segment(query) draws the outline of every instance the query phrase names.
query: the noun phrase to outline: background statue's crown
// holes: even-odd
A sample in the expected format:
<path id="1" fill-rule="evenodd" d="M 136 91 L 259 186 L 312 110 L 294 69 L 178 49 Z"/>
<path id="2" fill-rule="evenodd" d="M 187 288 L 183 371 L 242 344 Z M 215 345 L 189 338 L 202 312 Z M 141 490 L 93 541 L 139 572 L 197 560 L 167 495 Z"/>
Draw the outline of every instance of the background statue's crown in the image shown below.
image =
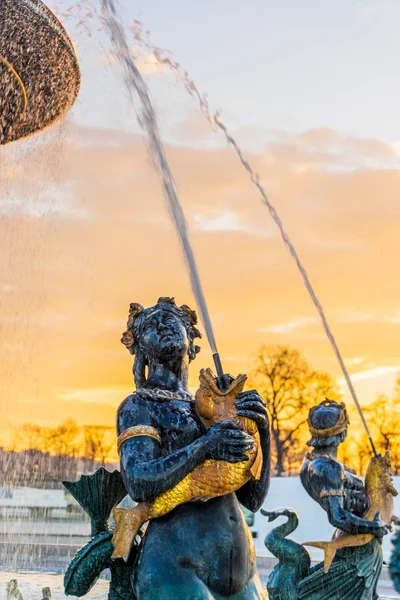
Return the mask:
<path id="1" fill-rule="evenodd" d="M 139 316 L 154 308 L 159 307 L 170 311 L 178 317 L 182 322 L 186 329 L 191 347 L 190 356 L 192 360 L 200 350 L 199 346 L 193 344 L 194 339 L 203 337 L 197 327 L 198 319 L 196 311 L 186 305 L 178 306 L 173 297 L 160 297 L 155 306 L 145 310 L 141 304 L 137 303 L 131 303 L 130 306 L 126 330 L 122 336 L 121 341 L 133 356 L 136 348 L 135 329 L 135 324 Z"/>
<path id="2" fill-rule="evenodd" d="M 338 435 L 346 431 L 350 421 L 346 409 L 345 403 L 341 402 L 340 404 L 327 398 L 318 405 L 311 408 L 309 412 L 308 421 L 309 429 L 313 439 L 326 439 L 332 437 L 330 436 Z M 339 416 L 335 424 L 327 427 L 317 426 L 315 424 L 314 418 L 318 412 L 322 412 L 327 408 L 332 408 L 339 409 L 338 412 Z"/>

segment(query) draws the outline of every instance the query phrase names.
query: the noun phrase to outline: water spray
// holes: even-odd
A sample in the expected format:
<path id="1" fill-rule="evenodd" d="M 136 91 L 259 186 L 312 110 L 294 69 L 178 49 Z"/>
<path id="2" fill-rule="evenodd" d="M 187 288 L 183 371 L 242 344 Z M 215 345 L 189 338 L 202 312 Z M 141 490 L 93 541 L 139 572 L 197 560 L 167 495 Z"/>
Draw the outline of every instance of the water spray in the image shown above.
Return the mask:
<path id="1" fill-rule="evenodd" d="M 123 28 L 118 16 L 114 0 L 100 0 L 104 12 L 105 22 L 109 30 L 116 54 L 124 68 L 127 87 L 133 101 L 139 100 L 139 105 L 137 113 L 139 123 L 146 134 L 151 158 L 154 166 L 162 181 L 169 215 L 175 227 L 189 274 L 192 288 L 211 349 L 216 370 L 218 383 L 222 389 L 226 387 L 226 377 L 223 370 L 206 301 L 201 282 L 193 249 L 190 240 L 186 219 L 178 196 L 177 187 L 170 169 L 160 134 L 156 115 L 152 105 L 146 84 L 140 72 L 137 68 L 128 45 Z"/>
<path id="2" fill-rule="evenodd" d="M 364 428 L 367 434 L 373 452 L 376 457 L 377 452 L 353 385 L 336 341 L 326 317 L 325 312 L 313 288 L 307 272 L 302 263 L 295 248 L 292 243 L 275 208 L 271 203 L 268 198 L 259 176 L 252 168 L 250 164 L 245 158 L 241 149 L 222 121 L 217 111 L 213 116 L 206 96 L 200 93 L 195 83 L 187 71 L 183 71 L 178 63 L 172 60 L 162 50 L 151 43 L 148 31 L 144 38 L 140 22 L 135 21 L 132 30 L 136 41 L 144 48 L 151 51 L 159 64 L 167 66 L 183 84 L 188 93 L 196 100 L 202 113 L 214 128 L 218 128 L 224 135 L 227 142 L 233 148 L 241 163 L 248 173 L 253 184 L 261 194 L 262 201 L 267 207 L 279 230 L 284 243 L 295 262 L 304 282 L 305 286 L 320 317 L 324 329 L 336 356 L 352 398 L 357 408 Z M 216 365 L 220 355 L 216 354 L 214 358 Z"/>
<path id="3" fill-rule="evenodd" d="M 260 192 L 263 202 L 267 207 L 281 234 L 283 241 L 294 260 L 302 277 L 306 288 L 319 314 L 323 327 L 337 358 L 351 395 L 354 401 L 366 432 L 374 455 L 377 456 L 377 452 L 356 393 L 335 338 L 329 324 L 324 310 L 316 294 L 309 278 L 308 274 L 301 261 L 296 250 L 284 228 L 283 224 L 275 208 L 270 202 L 267 196 L 264 188 L 260 181 L 258 174 L 253 171 L 248 161 L 245 159 L 241 150 L 234 138 L 230 135 L 226 127 L 219 118 L 218 112 L 214 117 L 214 122 L 224 134 L 227 140 L 233 147 L 241 163 L 249 174 L 252 182 Z"/>

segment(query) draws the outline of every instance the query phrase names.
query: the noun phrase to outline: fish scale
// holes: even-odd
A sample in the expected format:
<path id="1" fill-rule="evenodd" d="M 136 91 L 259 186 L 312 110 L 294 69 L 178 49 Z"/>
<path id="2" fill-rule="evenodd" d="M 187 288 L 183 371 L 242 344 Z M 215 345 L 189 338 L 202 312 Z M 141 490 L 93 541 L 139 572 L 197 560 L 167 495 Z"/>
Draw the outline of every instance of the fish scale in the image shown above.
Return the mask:
<path id="1" fill-rule="evenodd" d="M 153 505 L 154 516 L 161 516 L 171 510 L 170 506 L 176 506 L 181 504 L 190 500 L 205 500 L 235 491 L 250 479 L 250 475 L 247 462 L 241 463 L 231 463 L 223 461 L 206 460 L 203 464 L 198 467 L 188 475 L 177 485 L 156 498 Z"/>

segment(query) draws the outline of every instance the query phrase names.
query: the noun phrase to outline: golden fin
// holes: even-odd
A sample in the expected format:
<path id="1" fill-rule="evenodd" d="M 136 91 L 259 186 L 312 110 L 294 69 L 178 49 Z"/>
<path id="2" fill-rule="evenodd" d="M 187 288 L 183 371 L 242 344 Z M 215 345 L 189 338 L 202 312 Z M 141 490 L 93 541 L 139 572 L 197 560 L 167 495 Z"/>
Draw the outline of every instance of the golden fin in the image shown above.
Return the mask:
<path id="1" fill-rule="evenodd" d="M 256 455 L 253 463 L 251 467 L 250 468 L 250 472 L 252 476 L 255 480 L 260 480 L 263 464 L 263 456 L 261 448 L 258 446 Z"/>
<path id="2" fill-rule="evenodd" d="M 199 378 L 200 380 L 200 384 L 209 389 L 214 395 L 218 396 L 223 397 L 242 392 L 248 377 L 244 374 L 239 374 L 231 383 L 228 389 L 222 392 L 218 387 L 215 374 L 213 372 L 209 367 L 205 369 L 201 369 Z"/>
<path id="3" fill-rule="evenodd" d="M 149 503 L 142 503 L 131 509 L 114 509 L 113 514 L 115 522 L 115 527 L 112 539 L 112 543 L 114 547 L 114 551 L 112 557 L 113 559 L 122 558 L 127 562 L 136 536 L 139 532 L 142 525 L 150 518 L 152 505 Z"/>
<path id="4" fill-rule="evenodd" d="M 337 549 L 332 542 L 306 542 L 302 545 L 315 547 L 324 550 L 324 573 L 328 572 L 332 564 L 334 558 L 336 554 Z"/>

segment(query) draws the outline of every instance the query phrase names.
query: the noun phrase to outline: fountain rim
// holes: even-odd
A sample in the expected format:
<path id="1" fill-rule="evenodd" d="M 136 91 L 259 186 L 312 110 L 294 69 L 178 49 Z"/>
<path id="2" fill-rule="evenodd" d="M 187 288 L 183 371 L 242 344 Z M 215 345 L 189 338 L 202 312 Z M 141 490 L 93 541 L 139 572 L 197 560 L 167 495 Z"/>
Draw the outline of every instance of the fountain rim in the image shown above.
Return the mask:
<path id="1" fill-rule="evenodd" d="M 18 128 L 18 122 L 23 118 L 26 113 L 28 105 L 28 97 L 26 88 L 20 76 L 16 70 L 10 62 L 0 53 L 0 63 L 2 63 L 9 72 L 13 75 L 23 97 L 23 106 L 21 110 L 19 115 L 15 118 L 15 127 Z"/>

